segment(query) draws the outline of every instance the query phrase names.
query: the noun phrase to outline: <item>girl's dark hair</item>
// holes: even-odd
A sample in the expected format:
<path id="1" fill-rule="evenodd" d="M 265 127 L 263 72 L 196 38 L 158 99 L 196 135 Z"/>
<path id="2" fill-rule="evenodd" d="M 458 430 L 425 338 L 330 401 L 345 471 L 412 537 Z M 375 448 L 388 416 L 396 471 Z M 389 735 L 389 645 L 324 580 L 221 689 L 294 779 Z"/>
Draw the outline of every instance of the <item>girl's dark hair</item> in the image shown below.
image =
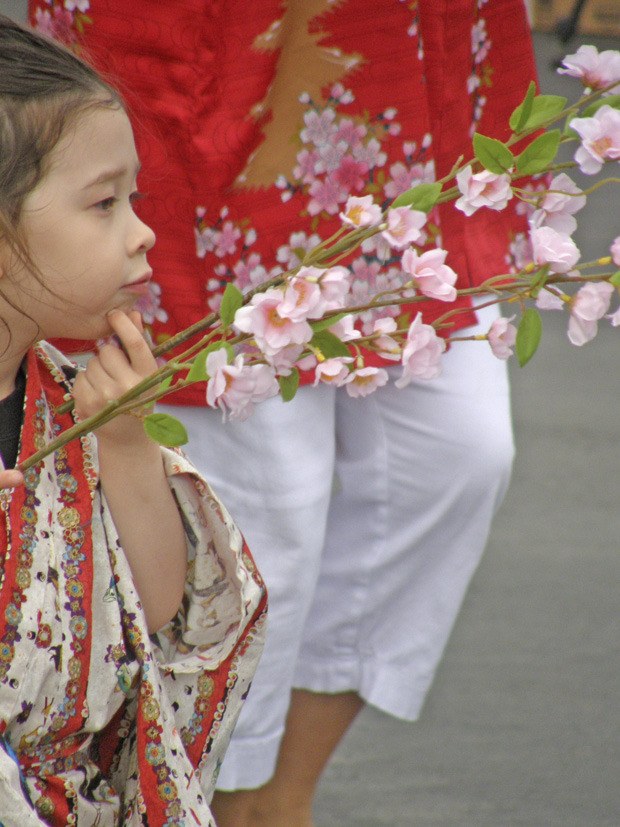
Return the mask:
<path id="1" fill-rule="evenodd" d="M 109 85 L 87 64 L 67 48 L 40 34 L 0 15 L 0 245 L 24 261 L 30 262 L 27 247 L 19 232 L 19 223 L 25 197 L 37 186 L 45 172 L 45 161 L 68 125 L 77 115 L 92 107 L 123 107 L 119 93 Z"/>

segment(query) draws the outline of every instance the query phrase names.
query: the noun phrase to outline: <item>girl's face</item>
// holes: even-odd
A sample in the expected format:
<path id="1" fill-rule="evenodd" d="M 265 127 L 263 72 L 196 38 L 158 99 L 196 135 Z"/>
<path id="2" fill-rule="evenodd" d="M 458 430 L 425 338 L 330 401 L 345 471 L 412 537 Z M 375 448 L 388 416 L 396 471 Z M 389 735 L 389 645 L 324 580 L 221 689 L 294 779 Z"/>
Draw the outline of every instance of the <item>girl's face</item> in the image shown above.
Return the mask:
<path id="1" fill-rule="evenodd" d="M 121 108 L 91 108 L 77 118 L 67 129 L 47 159 L 46 172 L 39 184 L 25 199 L 20 226 L 37 273 L 32 273 L 23 265 L 13 269 L 0 283 L 3 294 L 39 326 L 38 337 L 57 337 L 93 339 L 110 334 L 106 313 L 114 308 L 130 309 L 137 299 L 147 292 L 151 273 L 146 256 L 156 240 L 154 234 L 135 214 L 136 178 L 139 166 L 132 130 L 126 113 Z"/>

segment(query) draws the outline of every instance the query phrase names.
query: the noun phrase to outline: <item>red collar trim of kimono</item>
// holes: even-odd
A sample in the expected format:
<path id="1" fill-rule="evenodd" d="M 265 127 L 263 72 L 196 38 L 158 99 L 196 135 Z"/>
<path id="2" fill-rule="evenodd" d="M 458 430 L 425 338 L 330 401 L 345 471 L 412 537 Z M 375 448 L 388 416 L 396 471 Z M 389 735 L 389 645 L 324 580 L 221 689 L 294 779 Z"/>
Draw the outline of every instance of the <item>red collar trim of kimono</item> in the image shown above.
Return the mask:
<path id="1" fill-rule="evenodd" d="M 13 659 L 18 646 L 27 651 L 30 645 L 44 646 L 50 631 L 43 626 L 37 607 L 26 605 L 34 578 L 53 583 L 65 592 L 57 595 L 70 617 L 63 645 L 64 663 L 56 667 L 65 672 L 64 690 L 66 698 L 56 706 L 54 729 L 57 738 L 66 737 L 82 727 L 90 658 L 92 585 L 92 500 L 95 478 L 90 452 L 85 441 L 76 439 L 25 472 L 25 485 L 2 494 L 1 503 L 4 519 L 0 519 L 0 681 L 19 681 L 21 676 Z M 61 404 L 68 389 L 65 377 L 40 346 L 28 352 L 24 413 L 18 459 L 25 459 L 60 432 L 74 424 L 71 414 L 58 415 L 54 409 Z M 62 541 L 55 562 L 51 557 L 50 536 Z M 53 563 L 62 571 L 62 578 Z"/>

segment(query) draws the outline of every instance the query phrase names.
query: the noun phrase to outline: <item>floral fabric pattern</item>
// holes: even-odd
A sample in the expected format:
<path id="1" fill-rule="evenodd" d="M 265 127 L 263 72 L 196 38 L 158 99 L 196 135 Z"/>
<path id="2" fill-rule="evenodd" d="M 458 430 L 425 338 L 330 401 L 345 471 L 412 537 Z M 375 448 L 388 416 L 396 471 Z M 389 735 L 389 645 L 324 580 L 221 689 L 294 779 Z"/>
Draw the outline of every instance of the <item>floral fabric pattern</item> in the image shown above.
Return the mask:
<path id="1" fill-rule="evenodd" d="M 177 616 L 155 636 L 149 637 L 138 596 L 110 514 L 98 485 L 95 438 L 91 434 L 62 448 L 28 471 L 24 491 L 2 492 L 2 582 L 0 588 L 0 795 L 3 827 L 34 824 L 165 825 L 213 824 L 208 806 L 221 760 L 243 699 L 248 690 L 262 646 L 265 592 L 243 539 L 219 501 L 180 453 L 164 450 L 166 470 L 186 526 L 189 566 L 184 602 Z M 49 345 L 40 345 L 29 357 L 21 452 L 24 457 L 68 424 L 54 412 L 66 393 L 65 360 Z M 23 789 L 11 782 L 20 776 Z"/>

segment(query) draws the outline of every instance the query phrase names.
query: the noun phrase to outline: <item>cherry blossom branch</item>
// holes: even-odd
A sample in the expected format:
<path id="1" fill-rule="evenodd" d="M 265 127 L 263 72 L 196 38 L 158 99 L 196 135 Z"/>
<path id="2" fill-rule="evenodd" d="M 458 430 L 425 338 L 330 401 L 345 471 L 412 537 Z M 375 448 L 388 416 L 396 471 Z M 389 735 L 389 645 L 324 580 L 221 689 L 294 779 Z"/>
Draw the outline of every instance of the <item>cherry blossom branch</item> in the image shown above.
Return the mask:
<path id="1" fill-rule="evenodd" d="M 498 358 L 505 359 L 515 352 L 521 366 L 529 362 L 539 345 L 542 323 L 539 310 L 568 309 L 568 337 L 573 344 L 583 345 L 595 336 L 598 322 L 606 318 L 620 327 L 620 309 L 607 316 L 612 296 L 620 290 L 620 271 L 588 272 L 612 264 L 620 269 L 620 236 L 610 245 L 610 254 L 579 264 L 580 253 L 571 236 L 576 226 L 574 215 L 604 183 L 620 183 L 620 177 L 607 178 L 581 191 L 564 172 L 578 166 L 587 175 L 620 158 L 620 95 L 608 94 L 620 84 L 619 57 L 579 52 L 565 59 L 566 71 L 592 86 L 574 105 L 559 96 L 537 94 L 534 84 L 510 118 L 511 136 L 504 142 L 478 134 L 473 137 L 474 156 L 468 161 L 459 156 L 448 175 L 438 181 L 416 185 L 382 209 L 370 196 L 350 197 L 340 215 L 343 224 L 330 236 L 305 253 L 298 265 L 252 288 L 244 296 L 232 283 L 225 289 L 219 313 L 213 313 L 152 349 L 158 357 L 191 343 L 168 363 L 92 417 L 74 425 L 19 466 L 23 471 L 72 439 L 97 428 L 115 416 L 142 410 L 165 396 L 197 382 L 206 382 L 206 402 L 232 418 L 245 418 L 257 402 L 279 393 L 285 401 L 294 397 L 301 371 L 315 370 L 315 381 L 344 387 L 351 396 L 364 395 L 388 381 L 384 368 L 364 365 L 364 349 L 401 363 L 400 388 L 414 378 L 431 379 L 439 374 L 446 342 L 486 341 Z M 493 277 L 477 287 L 456 289 L 456 273 L 446 263 L 446 251 L 424 248 L 428 220 L 438 205 L 451 202 L 468 217 L 480 209 L 503 210 L 515 196 L 529 213 L 529 231 L 521 238 L 522 249 L 510 272 Z M 340 263 L 371 239 L 375 250 L 386 247 L 383 265 L 398 262 L 400 282 L 359 300 L 352 298 L 350 272 Z M 503 317 L 495 321 L 487 333 L 442 336 L 469 307 L 449 307 L 456 299 L 488 296 L 477 308 L 506 304 L 520 313 L 518 325 Z M 162 444 L 181 444 L 185 439 L 181 424 L 165 414 L 146 414 L 144 418 L 147 433 Z M 411 317 L 430 300 L 446 302 L 447 310 L 428 325 L 419 312 L 405 325 L 394 317 L 403 306 Z M 527 189 L 513 183 L 521 178 L 557 175 L 546 187 Z M 576 142 L 574 160 L 560 163 L 555 160 L 560 145 Z M 567 123 L 564 133 L 551 127 L 564 119 Z M 71 409 L 71 400 L 58 410 Z"/>

